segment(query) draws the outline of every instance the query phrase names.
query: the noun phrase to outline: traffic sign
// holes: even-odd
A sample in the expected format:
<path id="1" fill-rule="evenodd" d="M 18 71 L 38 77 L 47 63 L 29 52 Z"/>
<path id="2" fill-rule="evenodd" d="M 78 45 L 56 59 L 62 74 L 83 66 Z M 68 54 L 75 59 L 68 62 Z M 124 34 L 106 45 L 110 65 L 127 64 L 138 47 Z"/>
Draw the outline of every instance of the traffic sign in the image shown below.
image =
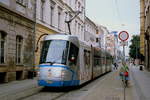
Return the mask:
<path id="1" fill-rule="evenodd" d="M 128 41 L 121 41 L 120 44 L 120 46 L 127 46 L 128 45 Z"/>
<path id="2" fill-rule="evenodd" d="M 128 32 L 124 31 L 121 31 L 119 34 L 119 39 L 122 41 L 126 41 L 129 37 L 129 36 Z"/>

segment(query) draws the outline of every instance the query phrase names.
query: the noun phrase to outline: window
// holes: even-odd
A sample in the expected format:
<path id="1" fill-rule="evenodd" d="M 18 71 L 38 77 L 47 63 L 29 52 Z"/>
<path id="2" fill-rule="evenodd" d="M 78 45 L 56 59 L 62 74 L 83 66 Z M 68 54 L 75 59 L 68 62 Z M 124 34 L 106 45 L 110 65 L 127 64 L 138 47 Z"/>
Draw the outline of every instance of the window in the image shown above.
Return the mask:
<path id="1" fill-rule="evenodd" d="M 40 15 L 42 22 L 44 19 L 44 5 L 45 1 L 41 0 L 41 8 Z"/>
<path id="2" fill-rule="evenodd" d="M 78 3 L 78 11 L 80 11 L 80 10 L 81 5 L 79 1 Z"/>
<path id="3" fill-rule="evenodd" d="M 77 10 L 77 0 L 75 0 L 75 10 Z"/>
<path id="4" fill-rule="evenodd" d="M 58 9 L 58 29 L 62 28 L 61 27 L 61 16 L 62 10 L 59 6 Z"/>
<path id="5" fill-rule="evenodd" d="M 86 68 L 89 68 L 90 66 L 90 51 L 84 50 L 84 61 Z"/>
<path id="6" fill-rule="evenodd" d="M 54 9 L 51 5 L 51 8 L 50 19 L 51 17 L 50 22 L 52 26 L 53 24 L 53 19 L 54 13 Z"/>
<path id="7" fill-rule="evenodd" d="M 5 45 L 6 39 L 5 41 L 6 37 L 6 34 L 4 32 L 0 32 L 0 64 L 4 64 L 5 62 Z"/>
<path id="8" fill-rule="evenodd" d="M 82 24 L 78 23 L 78 33 L 80 36 L 80 25 Z"/>
<path id="9" fill-rule="evenodd" d="M 17 64 L 21 64 L 21 60 L 22 50 L 23 38 L 21 36 L 17 36 L 16 39 L 16 62 Z"/>
<path id="10" fill-rule="evenodd" d="M 58 12 L 58 29 L 60 29 L 60 24 L 61 18 L 61 14 L 62 13 Z"/>
<path id="11" fill-rule="evenodd" d="M 84 27 L 82 25 L 81 27 L 81 33 L 85 32 L 84 31 Z"/>
<path id="12" fill-rule="evenodd" d="M 70 45 L 69 58 L 68 56 L 69 62 L 70 67 L 72 65 L 76 65 L 77 63 L 78 54 L 79 48 L 72 43 Z"/>
<path id="13" fill-rule="evenodd" d="M 26 6 L 26 0 L 16 0 L 17 3 L 23 6 Z"/>
<path id="14" fill-rule="evenodd" d="M 75 35 L 76 33 L 77 29 L 76 31 L 77 27 L 77 21 L 75 21 L 75 25 L 74 29 L 75 27 L 74 31 L 75 29 Z"/>
<path id="15" fill-rule="evenodd" d="M 71 8 L 72 7 L 71 2 L 72 4 L 72 0 L 69 0 L 69 4 Z"/>
<path id="16" fill-rule="evenodd" d="M 54 14 L 55 2 L 51 1 L 50 2 L 50 25 L 52 25 L 53 27 L 54 21 L 53 23 L 54 19 Z"/>
<path id="17" fill-rule="evenodd" d="M 99 40 L 100 39 L 96 38 L 96 42 L 99 42 Z"/>

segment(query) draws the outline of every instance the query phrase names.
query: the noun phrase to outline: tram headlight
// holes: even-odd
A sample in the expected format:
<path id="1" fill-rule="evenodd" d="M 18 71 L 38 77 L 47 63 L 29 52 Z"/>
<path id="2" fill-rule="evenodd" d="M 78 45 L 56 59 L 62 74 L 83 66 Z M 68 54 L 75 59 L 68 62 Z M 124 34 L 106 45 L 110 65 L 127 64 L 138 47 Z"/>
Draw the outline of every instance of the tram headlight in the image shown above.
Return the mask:
<path id="1" fill-rule="evenodd" d="M 62 70 L 61 72 L 61 76 L 62 78 L 65 77 L 66 71 L 67 70 Z"/>

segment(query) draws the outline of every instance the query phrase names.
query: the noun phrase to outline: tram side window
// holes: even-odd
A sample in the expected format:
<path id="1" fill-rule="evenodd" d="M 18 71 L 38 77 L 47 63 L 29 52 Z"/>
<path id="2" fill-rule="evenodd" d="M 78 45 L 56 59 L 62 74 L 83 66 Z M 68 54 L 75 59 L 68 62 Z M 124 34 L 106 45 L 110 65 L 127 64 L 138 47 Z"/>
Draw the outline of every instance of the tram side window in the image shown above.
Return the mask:
<path id="1" fill-rule="evenodd" d="M 94 57 L 94 67 L 98 66 L 99 64 L 100 66 L 100 60 L 96 57 Z"/>
<path id="2" fill-rule="evenodd" d="M 79 48 L 72 43 L 70 45 L 69 58 L 68 58 L 71 63 L 76 65 L 77 61 L 78 54 Z"/>
<path id="3" fill-rule="evenodd" d="M 90 66 L 90 51 L 84 50 L 84 59 L 85 65 L 88 69 Z"/>

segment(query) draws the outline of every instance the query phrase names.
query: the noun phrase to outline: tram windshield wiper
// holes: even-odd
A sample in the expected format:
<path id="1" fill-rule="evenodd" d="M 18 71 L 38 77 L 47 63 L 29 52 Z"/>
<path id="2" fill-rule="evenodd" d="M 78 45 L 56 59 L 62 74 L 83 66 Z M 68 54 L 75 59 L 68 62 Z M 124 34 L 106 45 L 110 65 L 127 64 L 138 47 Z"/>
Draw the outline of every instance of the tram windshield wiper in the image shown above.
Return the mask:
<path id="1" fill-rule="evenodd" d="M 61 56 L 57 58 L 52 61 L 48 61 L 45 63 L 50 63 L 50 65 L 53 65 L 55 63 L 60 63 L 55 61 L 59 60 L 59 59 L 63 57 Z"/>
<path id="2" fill-rule="evenodd" d="M 45 63 L 50 63 L 50 65 L 53 65 L 55 62 L 54 62 L 49 61 Z"/>

